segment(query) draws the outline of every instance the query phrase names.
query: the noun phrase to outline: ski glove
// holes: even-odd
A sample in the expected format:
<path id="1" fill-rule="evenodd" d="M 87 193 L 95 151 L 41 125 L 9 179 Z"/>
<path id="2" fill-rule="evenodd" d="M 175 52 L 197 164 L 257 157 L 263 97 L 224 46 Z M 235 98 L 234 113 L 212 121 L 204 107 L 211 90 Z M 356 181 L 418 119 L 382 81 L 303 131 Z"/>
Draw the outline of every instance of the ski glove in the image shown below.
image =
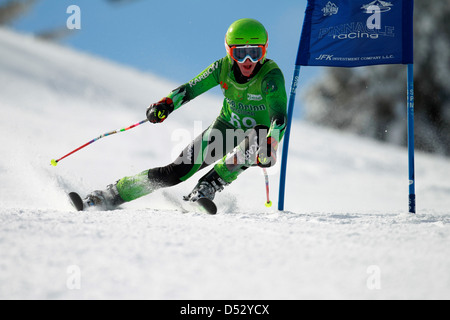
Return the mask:
<path id="1" fill-rule="evenodd" d="M 271 167 L 271 166 L 275 165 L 276 161 L 276 154 L 278 146 L 278 142 L 272 137 L 267 137 L 266 141 L 262 141 L 260 148 L 257 155 L 257 165 L 263 168 Z"/>
<path id="2" fill-rule="evenodd" d="M 146 114 L 148 120 L 152 123 L 159 123 L 163 122 L 174 109 L 174 105 L 172 99 L 166 97 L 162 99 L 159 102 L 151 104 L 147 109 Z"/>

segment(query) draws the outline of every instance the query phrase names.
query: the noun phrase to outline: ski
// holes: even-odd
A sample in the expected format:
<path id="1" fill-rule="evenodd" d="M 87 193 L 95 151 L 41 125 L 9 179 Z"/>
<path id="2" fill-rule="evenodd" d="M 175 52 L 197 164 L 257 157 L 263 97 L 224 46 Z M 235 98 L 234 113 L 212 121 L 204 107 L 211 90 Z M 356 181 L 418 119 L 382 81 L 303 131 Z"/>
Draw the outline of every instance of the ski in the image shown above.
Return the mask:
<path id="1" fill-rule="evenodd" d="M 199 208 L 200 210 L 201 211 L 211 215 L 215 215 L 217 212 L 217 207 L 215 203 L 211 200 L 210 199 L 205 197 L 201 197 L 195 201 L 193 201 L 188 197 L 184 197 L 183 199 L 188 202 L 195 207 Z"/>
<path id="2" fill-rule="evenodd" d="M 202 197 L 193 202 L 189 197 L 183 197 L 183 200 L 190 203 L 193 207 L 197 208 L 202 212 L 213 215 L 217 214 L 217 207 L 215 203 L 208 198 Z M 78 211 L 83 211 L 85 207 L 84 203 L 82 199 L 78 193 L 74 192 L 69 192 L 68 196 L 73 207 Z M 186 211 L 191 211 L 190 209 Z"/>
<path id="3" fill-rule="evenodd" d="M 217 213 L 217 207 L 215 203 L 211 200 L 208 198 L 200 198 L 195 202 L 193 203 L 198 205 L 209 214 L 214 215 Z"/>
<path id="4" fill-rule="evenodd" d="M 83 203 L 82 199 L 77 192 L 70 192 L 68 195 L 69 198 L 73 207 L 78 211 L 83 211 L 84 206 Z"/>

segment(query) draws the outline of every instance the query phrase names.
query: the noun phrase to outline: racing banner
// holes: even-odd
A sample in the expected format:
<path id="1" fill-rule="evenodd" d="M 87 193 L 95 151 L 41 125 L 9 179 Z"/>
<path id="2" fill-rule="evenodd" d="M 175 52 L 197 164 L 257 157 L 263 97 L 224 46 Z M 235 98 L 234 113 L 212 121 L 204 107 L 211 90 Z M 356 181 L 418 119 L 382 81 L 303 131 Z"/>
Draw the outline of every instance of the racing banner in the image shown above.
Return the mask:
<path id="1" fill-rule="evenodd" d="M 392 0 L 388 1 L 374 0 L 308 0 L 297 58 L 296 65 L 313 66 L 353 67 L 384 64 L 413 64 L 413 0 Z"/>

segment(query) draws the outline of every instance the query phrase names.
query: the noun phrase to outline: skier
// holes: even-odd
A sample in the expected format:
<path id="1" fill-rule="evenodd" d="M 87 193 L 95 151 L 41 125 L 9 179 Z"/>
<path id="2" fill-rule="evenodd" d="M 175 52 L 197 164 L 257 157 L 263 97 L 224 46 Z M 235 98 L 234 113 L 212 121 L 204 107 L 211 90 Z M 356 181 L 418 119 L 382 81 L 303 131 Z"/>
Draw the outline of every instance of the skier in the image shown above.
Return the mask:
<path id="1" fill-rule="evenodd" d="M 166 166 L 146 170 L 133 176 L 125 177 L 110 185 L 104 190 L 98 190 L 88 194 L 77 209 L 82 210 L 91 207 L 104 210 L 111 210 L 122 204 L 149 194 L 160 188 L 173 186 L 188 179 L 198 171 L 216 162 L 212 169 L 203 176 L 189 195 L 183 199 L 195 202 L 200 199 L 214 199 L 215 194 L 236 179 L 243 171 L 252 166 L 270 167 L 275 163 L 277 147 L 283 135 L 286 123 L 286 103 L 287 99 L 283 74 L 275 62 L 266 58 L 266 51 L 268 44 L 268 34 L 263 25 L 256 20 L 245 18 L 233 22 L 225 35 L 225 44 L 227 55 L 213 63 L 195 78 L 175 89 L 159 101 L 150 105 L 145 112 L 150 123 L 162 123 L 174 111 L 201 94 L 216 86 L 220 85 L 225 98 L 220 114 L 206 130 L 187 146 L 174 162 Z"/>

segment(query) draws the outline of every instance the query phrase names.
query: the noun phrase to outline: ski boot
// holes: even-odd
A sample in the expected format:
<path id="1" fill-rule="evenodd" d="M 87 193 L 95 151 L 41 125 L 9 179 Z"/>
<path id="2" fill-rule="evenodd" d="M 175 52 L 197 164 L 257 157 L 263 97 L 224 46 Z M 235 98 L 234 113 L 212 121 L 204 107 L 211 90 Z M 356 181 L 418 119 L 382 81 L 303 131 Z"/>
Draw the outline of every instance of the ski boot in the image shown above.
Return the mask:
<path id="1" fill-rule="evenodd" d="M 73 205 L 78 211 L 89 210 L 87 209 L 102 210 L 104 211 L 109 210 L 113 210 L 125 202 L 120 196 L 117 189 L 116 185 L 111 184 L 107 186 L 106 190 L 96 190 L 89 194 L 83 199 L 75 192 L 71 192 L 69 195 Z"/>
<path id="2" fill-rule="evenodd" d="M 213 169 L 200 179 L 198 183 L 189 195 L 183 197 L 183 200 L 188 201 L 192 203 L 198 204 L 203 210 L 210 214 L 217 214 L 217 208 L 214 202 L 215 193 L 223 190 L 226 185 L 228 185 L 218 174 L 213 167 Z"/>

